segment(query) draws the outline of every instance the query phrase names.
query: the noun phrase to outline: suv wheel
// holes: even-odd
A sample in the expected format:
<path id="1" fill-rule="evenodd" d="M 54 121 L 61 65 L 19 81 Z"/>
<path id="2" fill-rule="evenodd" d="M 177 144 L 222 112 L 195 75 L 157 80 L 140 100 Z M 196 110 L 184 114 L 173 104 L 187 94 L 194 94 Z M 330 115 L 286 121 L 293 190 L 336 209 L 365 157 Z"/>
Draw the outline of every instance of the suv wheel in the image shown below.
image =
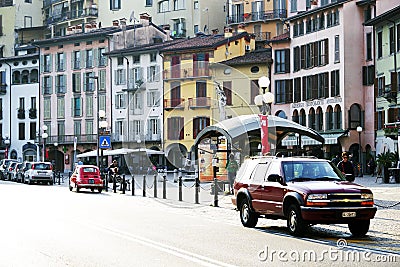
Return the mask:
<path id="1" fill-rule="evenodd" d="M 349 223 L 348 226 L 350 231 L 354 237 L 360 237 L 365 236 L 369 229 L 370 224 L 370 220 L 360 220 L 362 221 L 357 221 Z"/>
<path id="2" fill-rule="evenodd" d="M 304 233 L 306 226 L 301 216 L 301 214 L 297 205 L 292 204 L 289 208 L 288 211 L 287 222 L 287 226 L 290 233 L 291 234 L 296 236 L 300 236 Z"/>
<path id="3" fill-rule="evenodd" d="M 249 201 L 246 197 L 241 203 L 240 208 L 240 215 L 241 221 L 243 226 L 252 228 L 255 227 L 258 221 L 258 215 L 254 212 L 252 211 L 250 207 Z"/>

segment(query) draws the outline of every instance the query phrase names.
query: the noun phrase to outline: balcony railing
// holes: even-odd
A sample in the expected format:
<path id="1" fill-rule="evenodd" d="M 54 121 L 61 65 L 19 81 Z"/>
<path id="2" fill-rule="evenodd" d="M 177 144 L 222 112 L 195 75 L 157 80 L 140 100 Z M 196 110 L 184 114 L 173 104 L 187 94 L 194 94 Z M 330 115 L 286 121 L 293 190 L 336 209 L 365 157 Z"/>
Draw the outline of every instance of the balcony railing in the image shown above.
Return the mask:
<path id="1" fill-rule="evenodd" d="M 258 41 L 262 41 L 271 40 L 271 32 L 256 32 L 255 34 L 254 32 L 255 38 L 255 40 Z"/>
<path id="2" fill-rule="evenodd" d="M 200 97 L 196 98 L 188 98 L 189 104 L 188 103 L 190 109 L 203 108 L 210 108 L 211 104 L 211 98 L 209 97 Z"/>
<path id="3" fill-rule="evenodd" d="M 164 99 L 164 109 L 184 109 L 184 99 L 182 98 L 178 98 L 174 99 Z"/>
<path id="4" fill-rule="evenodd" d="M 165 80 L 172 79 L 189 79 L 203 77 L 210 77 L 210 72 L 208 67 L 204 67 L 206 68 L 187 68 L 183 69 L 177 68 L 169 70 L 164 70 L 163 76 Z"/>
<path id="5" fill-rule="evenodd" d="M 241 23 L 245 22 L 260 21 L 270 20 L 283 18 L 287 18 L 287 10 L 285 9 L 274 9 L 276 10 L 271 10 L 267 11 L 257 12 L 238 14 L 233 16 L 229 16 L 228 19 L 227 23 L 230 24 Z"/>
<path id="6" fill-rule="evenodd" d="M 85 135 L 63 135 L 51 136 L 46 139 L 46 143 L 48 143 L 52 144 L 57 142 L 59 144 L 73 144 L 74 142 L 74 138 L 77 137 L 77 140 L 78 144 L 92 143 L 96 144 L 97 142 L 97 135 L 95 134 L 89 134 Z"/>
<path id="7" fill-rule="evenodd" d="M 161 141 L 161 134 L 146 134 L 145 139 L 145 141 L 152 141 L 154 142 Z"/>
<path id="8" fill-rule="evenodd" d="M 89 17 L 96 17 L 98 16 L 98 12 L 97 8 L 87 8 L 80 10 L 76 10 L 64 12 L 60 15 L 54 16 L 49 16 L 45 19 L 44 23 L 47 27 L 47 25 L 59 22 L 64 22 L 65 20 L 78 19 Z"/>

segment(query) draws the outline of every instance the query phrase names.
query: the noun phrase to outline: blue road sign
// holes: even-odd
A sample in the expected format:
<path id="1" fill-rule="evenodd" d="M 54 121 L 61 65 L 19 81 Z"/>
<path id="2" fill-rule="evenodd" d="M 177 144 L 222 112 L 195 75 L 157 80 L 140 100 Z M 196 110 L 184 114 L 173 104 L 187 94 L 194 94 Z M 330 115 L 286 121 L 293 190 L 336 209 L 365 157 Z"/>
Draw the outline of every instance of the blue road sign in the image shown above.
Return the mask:
<path id="1" fill-rule="evenodd" d="M 111 148 L 111 137 L 109 136 L 100 136 L 99 139 L 99 147 L 102 149 L 106 149 Z"/>

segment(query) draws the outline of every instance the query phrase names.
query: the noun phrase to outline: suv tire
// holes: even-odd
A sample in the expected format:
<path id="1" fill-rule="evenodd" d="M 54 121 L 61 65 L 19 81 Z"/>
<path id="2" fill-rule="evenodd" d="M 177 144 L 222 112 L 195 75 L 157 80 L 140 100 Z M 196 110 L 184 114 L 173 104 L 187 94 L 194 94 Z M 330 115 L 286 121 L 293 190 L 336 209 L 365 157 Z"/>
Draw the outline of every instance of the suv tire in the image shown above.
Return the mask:
<path id="1" fill-rule="evenodd" d="M 289 231 L 291 235 L 298 236 L 300 236 L 305 232 L 306 226 L 302 218 L 298 205 L 293 204 L 289 206 L 287 216 L 287 226 Z"/>
<path id="2" fill-rule="evenodd" d="M 251 209 L 250 205 L 250 201 L 246 198 L 242 200 L 240 207 L 240 215 L 241 221 L 243 226 L 251 228 L 255 227 L 258 221 L 258 215 L 254 212 Z"/>
<path id="3" fill-rule="evenodd" d="M 365 236 L 369 229 L 370 224 L 370 220 L 362 220 L 360 221 L 355 221 L 348 224 L 349 229 L 350 231 L 354 237 L 361 237 Z"/>

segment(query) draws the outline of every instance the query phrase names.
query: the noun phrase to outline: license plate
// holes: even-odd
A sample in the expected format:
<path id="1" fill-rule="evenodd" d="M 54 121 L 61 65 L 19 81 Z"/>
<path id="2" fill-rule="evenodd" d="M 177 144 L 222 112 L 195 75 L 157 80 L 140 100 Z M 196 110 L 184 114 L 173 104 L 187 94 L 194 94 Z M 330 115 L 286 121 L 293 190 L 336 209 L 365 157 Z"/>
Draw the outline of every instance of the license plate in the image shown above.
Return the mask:
<path id="1" fill-rule="evenodd" d="M 89 184 L 94 184 L 94 179 L 89 179 Z"/>
<path id="2" fill-rule="evenodd" d="M 343 212 L 342 215 L 342 217 L 348 218 L 351 217 L 356 217 L 356 212 Z"/>

